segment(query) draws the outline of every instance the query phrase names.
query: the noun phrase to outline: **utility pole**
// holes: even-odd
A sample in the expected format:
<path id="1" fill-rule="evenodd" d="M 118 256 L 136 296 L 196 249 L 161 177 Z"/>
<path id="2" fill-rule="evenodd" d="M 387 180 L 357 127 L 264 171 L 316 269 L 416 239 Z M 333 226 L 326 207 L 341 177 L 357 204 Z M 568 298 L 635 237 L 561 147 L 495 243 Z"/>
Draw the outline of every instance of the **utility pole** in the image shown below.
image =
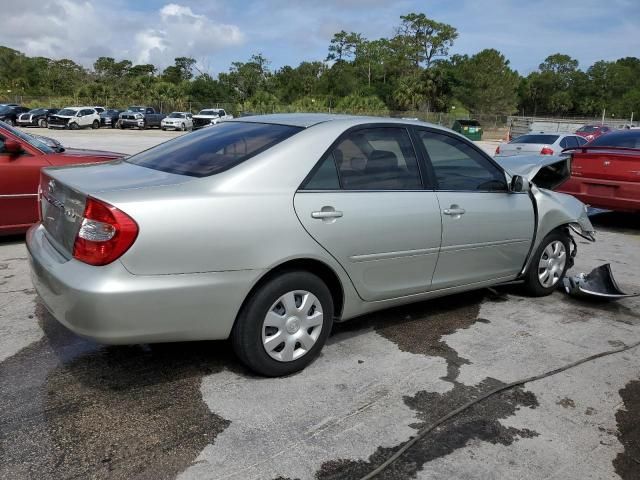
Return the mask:
<path id="1" fill-rule="evenodd" d="M 605 124 L 604 123 L 605 116 L 606 112 L 606 108 L 603 109 L 603 110 L 601 122 L 601 125 Z"/>

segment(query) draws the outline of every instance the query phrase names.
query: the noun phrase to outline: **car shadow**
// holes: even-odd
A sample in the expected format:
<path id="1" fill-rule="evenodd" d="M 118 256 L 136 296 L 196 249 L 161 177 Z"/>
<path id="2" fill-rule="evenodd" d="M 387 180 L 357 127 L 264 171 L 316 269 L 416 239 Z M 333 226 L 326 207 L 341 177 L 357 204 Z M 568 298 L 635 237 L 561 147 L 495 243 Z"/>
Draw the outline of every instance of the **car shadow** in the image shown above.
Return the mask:
<path id="1" fill-rule="evenodd" d="M 596 230 L 604 230 L 623 233 L 640 233 L 640 214 L 636 213 L 631 213 L 607 211 L 590 215 L 590 219 Z"/>

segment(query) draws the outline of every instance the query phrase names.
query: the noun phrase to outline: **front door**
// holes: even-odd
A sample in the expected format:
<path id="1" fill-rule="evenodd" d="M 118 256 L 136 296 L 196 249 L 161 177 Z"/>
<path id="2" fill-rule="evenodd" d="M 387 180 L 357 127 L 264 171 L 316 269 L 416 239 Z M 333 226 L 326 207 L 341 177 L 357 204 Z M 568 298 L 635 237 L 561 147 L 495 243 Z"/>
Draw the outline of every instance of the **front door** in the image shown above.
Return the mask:
<path id="1" fill-rule="evenodd" d="M 527 193 L 512 193 L 508 191 L 504 172 L 473 145 L 455 136 L 422 129 L 417 133 L 437 182 L 437 193 L 442 215 L 442 243 L 438 263 L 435 270 L 432 288 L 437 289 L 471 284 L 484 281 L 514 278 L 522 268 L 533 240 L 535 220 L 532 201 Z"/>
<path id="2" fill-rule="evenodd" d="M 37 191 L 41 168 L 49 165 L 45 155 L 33 155 L 26 150 L 19 154 L 10 154 L 4 150 L 4 142 L 7 137 L 0 132 L 0 231 L 8 231 L 24 228 L 38 220 Z"/>
<path id="3" fill-rule="evenodd" d="M 294 197 L 295 210 L 302 224 L 312 237 L 338 261 L 348 273 L 358 293 L 364 300 L 375 301 L 428 291 L 437 261 L 441 234 L 441 219 L 436 193 L 423 188 L 415 153 L 407 129 L 398 127 L 377 127 L 360 129 L 347 133 L 322 160 Z"/>

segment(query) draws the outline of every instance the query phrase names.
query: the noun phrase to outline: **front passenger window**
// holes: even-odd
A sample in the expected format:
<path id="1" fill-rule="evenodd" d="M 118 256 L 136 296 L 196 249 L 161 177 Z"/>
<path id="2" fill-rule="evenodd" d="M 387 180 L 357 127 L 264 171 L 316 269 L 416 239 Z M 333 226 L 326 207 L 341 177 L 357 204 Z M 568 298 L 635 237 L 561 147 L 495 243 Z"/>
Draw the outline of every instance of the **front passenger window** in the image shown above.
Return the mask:
<path id="1" fill-rule="evenodd" d="M 419 134 L 427 153 L 435 174 L 439 190 L 456 191 L 507 191 L 507 186 L 505 176 L 503 172 L 480 153 L 465 142 L 455 137 L 428 131 L 420 131 Z"/>

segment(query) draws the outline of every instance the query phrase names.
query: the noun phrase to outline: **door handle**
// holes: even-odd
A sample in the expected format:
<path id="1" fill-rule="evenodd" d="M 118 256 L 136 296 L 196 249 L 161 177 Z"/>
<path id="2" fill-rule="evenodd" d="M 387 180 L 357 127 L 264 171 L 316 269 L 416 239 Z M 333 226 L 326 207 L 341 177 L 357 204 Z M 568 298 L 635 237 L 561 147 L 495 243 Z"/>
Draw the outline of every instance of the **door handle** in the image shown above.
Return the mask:
<path id="1" fill-rule="evenodd" d="M 339 211 L 331 210 L 323 210 L 321 211 L 315 211 L 311 213 L 311 217 L 315 219 L 332 219 L 339 218 L 343 216 L 343 212 Z"/>
<path id="2" fill-rule="evenodd" d="M 451 207 L 443 210 L 443 214 L 453 216 L 458 216 L 462 215 L 466 213 L 466 210 L 456 205 L 451 205 Z"/>

